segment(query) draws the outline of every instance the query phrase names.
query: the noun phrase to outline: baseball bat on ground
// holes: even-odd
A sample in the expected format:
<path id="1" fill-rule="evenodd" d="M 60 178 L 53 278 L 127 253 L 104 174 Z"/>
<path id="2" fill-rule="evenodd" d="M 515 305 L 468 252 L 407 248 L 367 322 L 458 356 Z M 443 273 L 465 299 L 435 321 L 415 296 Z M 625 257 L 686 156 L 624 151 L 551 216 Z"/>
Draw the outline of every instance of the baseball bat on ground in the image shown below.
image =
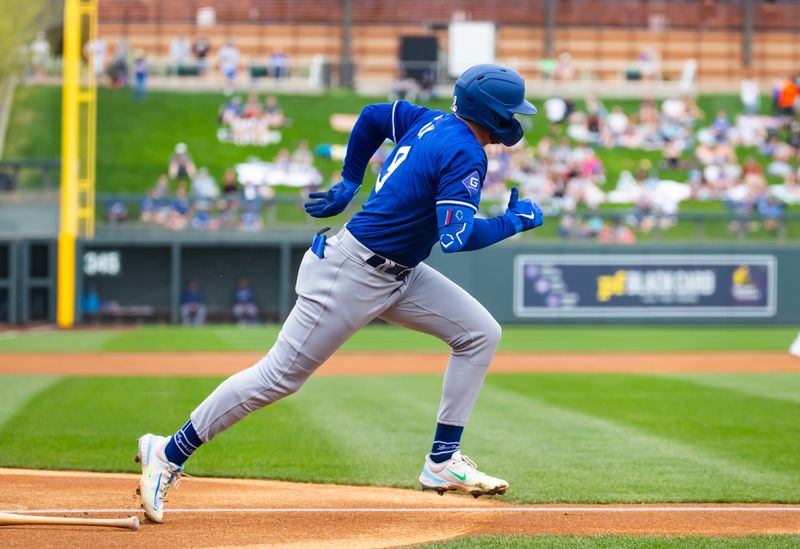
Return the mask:
<path id="1" fill-rule="evenodd" d="M 84 526 L 97 526 L 126 528 L 134 530 L 139 530 L 139 521 L 138 517 L 99 519 L 101 518 L 71 518 L 44 516 L 27 515 L 12 513 L 0 513 L 0 526 L 15 525 L 61 525 Z"/>

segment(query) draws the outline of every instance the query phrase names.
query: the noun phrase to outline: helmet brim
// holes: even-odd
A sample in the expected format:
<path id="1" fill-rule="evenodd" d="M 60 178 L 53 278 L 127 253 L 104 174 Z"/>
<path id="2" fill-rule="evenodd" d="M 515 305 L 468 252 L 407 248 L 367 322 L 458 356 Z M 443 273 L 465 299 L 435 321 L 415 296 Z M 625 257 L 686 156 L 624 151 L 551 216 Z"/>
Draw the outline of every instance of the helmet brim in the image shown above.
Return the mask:
<path id="1" fill-rule="evenodd" d="M 523 99 L 521 103 L 514 107 L 507 110 L 515 113 L 528 115 L 532 115 L 538 112 L 535 106 L 528 101 Z"/>

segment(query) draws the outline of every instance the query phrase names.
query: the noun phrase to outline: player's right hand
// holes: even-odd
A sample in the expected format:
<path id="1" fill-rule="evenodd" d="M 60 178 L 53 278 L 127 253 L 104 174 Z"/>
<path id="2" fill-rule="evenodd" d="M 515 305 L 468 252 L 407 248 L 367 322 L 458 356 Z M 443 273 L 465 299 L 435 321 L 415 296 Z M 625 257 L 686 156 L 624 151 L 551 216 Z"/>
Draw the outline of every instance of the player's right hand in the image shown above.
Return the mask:
<path id="1" fill-rule="evenodd" d="M 323 218 L 333 216 L 342 212 L 362 186 L 342 179 L 342 181 L 334 185 L 326 192 L 313 192 L 309 194 L 309 200 L 304 203 L 305 210 L 311 217 Z"/>
<path id="2" fill-rule="evenodd" d="M 539 206 L 528 199 L 518 200 L 519 192 L 517 187 L 513 187 L 506 212 L 506 215 L 511 217 L 515 225 L 519 228 L 518 232 L 525 231 L 541 226 L 544 222 L 543 217 L 543 212 Z"/>

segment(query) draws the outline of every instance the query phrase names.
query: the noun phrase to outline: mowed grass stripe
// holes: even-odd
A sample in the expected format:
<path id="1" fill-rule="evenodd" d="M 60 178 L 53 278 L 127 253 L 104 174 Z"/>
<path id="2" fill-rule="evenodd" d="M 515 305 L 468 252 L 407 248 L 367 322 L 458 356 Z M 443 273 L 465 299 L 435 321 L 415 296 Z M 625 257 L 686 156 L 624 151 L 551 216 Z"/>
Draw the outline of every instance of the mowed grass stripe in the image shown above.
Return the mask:
<path id="1" fill-rule="evenodd" d="M 712 391 L 707 408 L 697 407 L 693 391 L 706 389 L 663 377 L 619 376 L 613 388 L 603 382 L 609 375 L 490 375 L 464 437 L 463 448 L 486 471 L 508 479 L 513 487 L 506 499 L 515 502 L 763 501 L 800 502 L 796 444 L 797 434 L 784 428 L 783 438 L 758 426 L 778 421 L 777 432 L 790 422 L 794 404 L 777 400 L 753 399 L 764 406 L 751 406 L 747 396 L 730 391 Z M 414 487 L 422 458 L 430 443 L 441 389 L 441 376 L 398 377 L 313 378 L 300 393 L 254 414 L 201 449 L 189 463 L 189 474 L 231 476 Z M 62 380 L 37 395 L 0 429 L 0 465 L 109 471 L 136 471 L 132 458 L 138 435 L 147 432 L 171 434 L 222 380 L 215 378 L 71 378 Z M 737 408 L 743 401 L 754 419 L 743 421 Z M 607 409 L 612 391 L 624 413 Z M 738 433 L 725 432 L 728 421 L 743 427 Z M 643 424 L 636 424 L 626 413 L 647 417 Z M 666 406 L 658 395 L 673 393 Z"/>
<path id="2" fill-rule="evenodd" d="M 207 350 L 208 351 L 237 351 L 237 347 L 229 342 L 219 332 L 218 328 L 152 327 L 130 330 L 120 331 L 103 343 L 101 351 L 114 352 L 186 352 Z"/>
<path id="3" fill-rule="evenodd" d="M 29 400 L 52 385 L 58 382 L 61 378 L 57 376 L 0 376 L 0 427 L 5 423 L 23 408 Z"/>
<path id="4" fill-rule="evenodd" d="M 696 447 L 700 451 L 725 459 L 731 459 L 757 469 L 785 473 L 800 481 L 800 404 L 745 394 L 733 391 L 702 386 L 676 379 L 657 376 L 623 375 L 558 375 L 520 376 L 512 374 L 493 378 L 492 383 L 525 396 L 532 395 L 550 404 L 631 427 L 653 435 Z"/>
<path id="5" fill-rule="evenodd" d="M 526 395 L 498 386 L 493 382 L 485 390 L 469 431 L 478 437 L 475 445 L 481 452 L 480 462 L 507 469 L 510 483 L 515 487 L 514 497 L 526 502 L 540 501 L 567 502 L 589 501 L 598 503 L 632 501 L 744 501 L 755 492 L 771 498 L 787 498 L 785 483 L 789 480 L 787 475 L 758 469 L 748 464 L 716 456 L 698 447 L 597 416 L 550 404 L 535 395 Z M 565 494 L 576 499 L 563 500 Z M 526 449 L 521 457 L 520 447 Z M 798 496 L 797 489 L 789 490 Z"/>
<path id="6" fill-rule="evenodd" d="M 176 379 L 172 378 L 98 378 L 65 378 L 36 395 L 20 412 L 0 429 L 2 448 L 0 452 L 0 465 L 39 468 L 70 469 L 97 471 L 136 471 L 133 459 L 135 455 L 137 437 L 147 432 L 170 433 L 185 422 L 189 411 L 217 385 L 218 380 L 207 378 Z"/>
<path id="7" fill-rule="evenodd" d="M 60 331 L 56 330 L 28 332 L 18 332 L 15 336 L 0 340 L 0 354 L 4 352 L 51 352 L 55 353 L 68 352 L 92 352 L 104 350 L 106 343 L 118 336 L 120 330 L 92 330 Z"/>
<path id="8" fill-rule="evenodd" d="M 189 463 L 189 474 L 206 476 L 267 478 L 293 481 L 342 483 L 346 473 L 341 460 L 347 457 L 334 442 L 334 434 L 328 431 L 326 426 L 309 421 L 307 407 L 294 395 L 250 415 L 234 427 L 220 434 L 197 452 Z M 201 394 L 196 403 L 206 396 Z"/>
<path id="9" fill-rule="evenodd" d="M 785 351 L 796 335 L 796 329 L 783 327 L 681 326 L 513 326 L 505 326 L 499 352 L 663 352 L 746 351 Z M 277 337 L 280 326 L 270 325 L 259 327 L 210 326 L 195 328 L 186 328 L 179 326 L 147 326 L 121 330 L 79 330 L 49 333 L 45 335 L 22 334 L 12 339 L 0 340 L 0 352 L 84 352 L 88 351 L 149 352 L 235 351 L 267 352 Z M 341 349 L 346 352 L 449 352 L 444 343 L 429 335 L 390 325 L 373 325 L 355 334 Z"/>
<path id="10" fill-rule="evenodd" d="M 775 373 L 770 375 L 754 374 L 728 374 L 724 375 L 712 374 L 698 374 L 670 375 L 670 377 L 698 385 L 720 389 L 735 391 L 748 395 L 771 399 L 782 400 L 795 403 L 800 403 L 800 375 L 789 373 L 785 374 Z"/>
<path id="11" fill-rule="evenodd" d="M 426 454 L 429 450 L 436 424 L 436 416 L 441 394 L 441 380 L 431 376 L 364 378 L 353 384 L 353 378 L 316 379 L 309 381 L 292 402 L 295 409 L 302 411 L 307 422 L 323 429 L 341 457 L 339 477 L 346 476 L 345 482 L 349 484 L 374 484 L 399 487 L 416 487 L 418 474 Z"/>
<path id="12" fill-rule="evenodd" d="M 259 428 L 259 458 L 263 463 L 262 468 L 270 477 L 285 480 L 404 487 L 417 487 L 417 475 L 431 442 L 440 395 L 440 381 L 428 376 L 409 378 L 337 378 L 311 379 L 300 392 L 245 419 Z M 229 456 L 245 454 L 248 436 L 237 428 L 220 435 L 220 444 L 213 443 L 192 461 L 193 471 L 204 474 L 223 474 L 248 475 L 240 459 L 233 465 Z"/>

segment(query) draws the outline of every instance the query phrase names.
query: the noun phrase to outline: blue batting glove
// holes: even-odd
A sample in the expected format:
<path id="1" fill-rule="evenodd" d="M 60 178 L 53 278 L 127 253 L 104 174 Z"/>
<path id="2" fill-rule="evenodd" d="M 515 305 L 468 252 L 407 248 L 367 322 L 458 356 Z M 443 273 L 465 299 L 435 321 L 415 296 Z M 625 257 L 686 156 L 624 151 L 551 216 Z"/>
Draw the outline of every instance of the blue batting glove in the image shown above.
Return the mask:
<path id="1" fill-rule="evenodd" d="M 528 199 L 519 200 L 519 193 L 517 187 L 513 187 L 511 191 L 511 195 L 505 215 L 510 217 L 518 232 L 530 230 L 543 225 L 543 213 L 540 207 Z"/>
<path id="2" fill-rule="evenodd" d="M 309 194 L 309 200 L 304 203 L 305 210 L 311 217 L 323 218 L 336 215 L 344 211 L 347 206 L 358 191 L 362 185 L 343 180 L 334 185 L 326 192 L 314 192 Z"/>

